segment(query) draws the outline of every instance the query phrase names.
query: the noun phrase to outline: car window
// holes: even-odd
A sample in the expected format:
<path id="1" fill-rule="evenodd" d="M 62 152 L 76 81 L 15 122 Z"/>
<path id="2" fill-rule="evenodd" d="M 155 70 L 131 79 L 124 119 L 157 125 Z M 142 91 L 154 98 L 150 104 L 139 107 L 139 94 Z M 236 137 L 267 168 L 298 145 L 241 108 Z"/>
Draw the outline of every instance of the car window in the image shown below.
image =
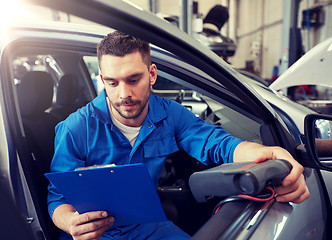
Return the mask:
<path id="1" fill-rule="evenodd" d="M 44 72 L 48 72 L 52 77 L 54 87 L 53 90 L 54 94 L 53 95 L 52 102 L 54 103 L 56 100 L 55 95 L 56 97 L 56 89 L 57 84 L 63 73 L 60 67 L 51 55 L 30 54 L 26 55 L 20 55 L 13 59 L 12 64 L 13 71 L 14 75 L 14 84 L 19 85 L 24 77 L 28 72 L 39 71 Z"/>
<path id="2" fill-rule="evenodd" d="M 260 132 L 260 123 L 221 103 L 216 101 L 209 97 L 185 85 L 184 78 L 188 77 L 179 75 L 177 76 L 172 75 L 167 72 L 159 70 L 156 84 L 152 86 L 151 93 L 155 95 L 173 100 L 181 104 L 194 113 L 198 117 L 215 125 L 222 126 L 227 131 L 233 135 L 244 140 L 262 143 Z"/>
<path id="3" fill-rule="evenodd" d="M 100 74 L 99 69 L 98 60 L 96 56 L 83 56 L 83 60 L 88 70 L 95 89 L 98 95 L 104 88 L 104 87 L 100 78 Z"/>
<path id="4" fill-rule="evenodd" d="M 52 112 L 60 120 L 64 120 L 68 115 L 92 100 L 95 96 L 95 90 L 92 91 L 90 86 L 96 82 L 95 78 L 96 66 L 91 63 L 91 61 L 86 60 L 88 64 L 82 64 L 83 60 L 91 58 L 83 52 L 72 52 L 59 49 L 57 50 L 48 50 L 45 48 L 32 48 L 27 51 L 27 46 L 15 50 L 16 54 L 12 58 L 10 64 L 12 68 L 14 85 L 17 91 L 22 91 L 17 95 L 24 94 L 27 99 L 23 102 L 32 104 L 32 93 L 29 95 L 27 90 L 23 91 L 17 89 L 29 87 L 22 82 L 26 79 L 33 78 L 40 78 L 42 79 L 27 80 L 31 83 L 37 86 L 29 88 L 29 91 L 34 91 L 36 96 L 41 97 L 38 99 L 46 104 L 46 96 L 48 93 L 47 99 L 51 98 L 51 101 L 45 110 L 47 112 Z M 46 90 L 46 86 L 41 86 L 42 83 L 51 85 L 52 91 Z M 20 108 L 29 108 L 27 105 L 19 102 Z M 87 73 L 91 71 L 91 75 Z M 48 91 L 46 95 L 45 91 Z"/>

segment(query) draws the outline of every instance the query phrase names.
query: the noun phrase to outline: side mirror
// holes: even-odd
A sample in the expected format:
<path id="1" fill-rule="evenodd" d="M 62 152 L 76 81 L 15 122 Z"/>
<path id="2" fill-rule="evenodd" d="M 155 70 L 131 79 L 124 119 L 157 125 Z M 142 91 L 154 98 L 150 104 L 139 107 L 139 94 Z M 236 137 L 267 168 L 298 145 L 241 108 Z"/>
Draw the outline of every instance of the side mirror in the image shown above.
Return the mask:
<path id="1" fill-rule="evenodd" d="M 332 116 L 328 115 L 315 114 L 311 114 L 306 116 L 305 121 L 305 135 L 306 139 L 305 146 L 306 144 L 306 149 L 310 156 L 312 156 L 320 168 L 325 170 L 332 171 L 332 131 L 331 133 L 332 127 Z"/>

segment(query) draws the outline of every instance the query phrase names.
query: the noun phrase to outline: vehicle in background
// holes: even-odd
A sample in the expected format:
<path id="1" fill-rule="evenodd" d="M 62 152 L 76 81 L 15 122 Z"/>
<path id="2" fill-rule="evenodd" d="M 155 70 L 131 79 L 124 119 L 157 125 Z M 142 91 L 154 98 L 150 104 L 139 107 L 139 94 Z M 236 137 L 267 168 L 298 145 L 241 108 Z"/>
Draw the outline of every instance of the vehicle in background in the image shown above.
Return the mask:
<path id="1" fill-rule="evenodd" d="M 318 44 L 310 50 L 288 69 L 276 80 L 269 87 L 274 90 L 278 90 L 282 92 L 292 100 L 304 105 L 317 111 L 318 112 L 326 114 L 332 114 L 332 64 L 332 38 L 329 38 Z"/>

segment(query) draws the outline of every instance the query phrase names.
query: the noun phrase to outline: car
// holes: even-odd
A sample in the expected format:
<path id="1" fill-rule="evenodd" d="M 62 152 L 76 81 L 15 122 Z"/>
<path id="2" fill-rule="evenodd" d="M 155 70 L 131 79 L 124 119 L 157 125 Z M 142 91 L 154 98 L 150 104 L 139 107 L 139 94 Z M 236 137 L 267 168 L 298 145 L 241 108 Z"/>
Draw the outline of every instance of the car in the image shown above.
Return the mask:
<path id="1" fill-rule="evenodd" d="M 242 139 L 286 148 L 305 168 L 304 173 L 312 197 L 300 204 L 279 203 L 272 199 L 266 202 L 255 202 L 247 201 L 227 204 L 211 217 L 211 213 L 220 199 L 214 198 L 205 203 L 197 203 L 188 185 L 188 180 L 192 173 L 208 169 L 215 166 L 205 166 L 181 151 L 168 156 L 157 190 L 168 218 L 196 239 L 218 239 L 222 236 L 228 239 L 240 238 L 253 239 L 261 238 L 268 239 L 328 239 L 332 231 L 328 228 L 331 215 L 331 204 L 327 189 L 327 184 L 322 177 L 322 169 L 331 171 L 330 158 L 318 158 L 315 143 L 316 123 L 332 121 L 329 117 L 315 114 L 306 108 L 298 109 L 269 90 L 252 83 L 208 49 L 171 24 L 164 21 L 123 1 L 35 1 L 31 2 L 71 13 L 106 26 L 102 27 L 50 22 L 22 22 L 1 32 L 0 87 L 0 137 L 1 144 L 0 158 L 1 184 L 5 187 L 8 202 L 1 201 L 16 210 L 13 217 L 6 211 L 1 219 L 13 219 L 13 222 L 25 222 L 22 227 L 28 239 L 57 239 L 58 232 L 47 213 L 46 199 L 48 183 L 43 173 L 48 172 L 53 150 L 54 127 L 71 113 L 96 97 L 101 88 L 98 82 L 98 74 L 96 54 L 96 46 L 105 34 L 114 29 L 121 30 L 150 42 L 152 46 L 152 59 L 158 69 L 158 84 L 152 88 L 151 93 L 177 101 L 205 120 L 223 127 L 233 135 Z M 290 115 L 291 111 L 302 112 L 298 119 Z M 1 231 L 6 233 L 5 225 L 1 225 Z M 17 224 L 17 230 L 22 224 Z"/>
<path id="2" fill-rule="evenodd" d="M 242 70 L 236 69 L 238 73 L 240 73 L 242 82 L 249 85 L 270 104 L 286 125 L 293 138 L 299 146 L 304 143 L 305 127 L 304 125 L 306 116 L 317 112 L 301 104 L 291 100 L 278 91 L 271 89 L 265 81 L 256 75 L 250 74 Z M 161 94 L 161 96 L 174 99 L 184 99 L 185 95 L 187 101 L 183 101 L 182 104 L 190 109 L 200 109 L 198 106 L 196 107 L 189 106 L 189 101 L 188 97 L 192 94 L 184 86 L 159 78 L 158 82 L 153 86 L 152 91 Z M 329 199 L 332 199 L 332 185 L 330 184 L 332 181 L 332 174 L 328 171 L 323 170 L 321 173 L 327 188 Z M 318 124 L 317 127 L 321 135 L 325 137 L 329 136 L 331 132 L 331 127 L 327 124 Z M 191 66 L 186 65 L 181 68 L 189 69 L 199 75 L 203 75 L 205 74 Z M 228 126 L 222 125 L 229 131 L 235 134 L 233 129 L 236 129 L 242 126 Z M 219 115 L 220 119 L 225 118 L 225 115 L 221 114 L 221 111 L 214 111 L 214 115 Z M 235 122 L 237 121 L 232 121 L 238 117 L 233 117 L 230 122 Z M 170 60 L 169 65 L 176 60 Z M 228 113 L 226 116 L 231 116 Z M 203 103 L 203 110 L 205 106 Z M 193 111 L 196 115 L 197 112 Z"/>
<path id="3" fill-rule="evenodd" d="M 332 74 L 331 69 L 332 55 L 331 51 L 332 47 L 332 39 L 331 37 L 318 44 L 301 57 L 301 58 L 288 69 L 276 80 L 270 85 L 271 89 L 282 92 L 293 100 L 314 110 L 324 114 L 332 114 L 332 87 L 331 78 Z"/>

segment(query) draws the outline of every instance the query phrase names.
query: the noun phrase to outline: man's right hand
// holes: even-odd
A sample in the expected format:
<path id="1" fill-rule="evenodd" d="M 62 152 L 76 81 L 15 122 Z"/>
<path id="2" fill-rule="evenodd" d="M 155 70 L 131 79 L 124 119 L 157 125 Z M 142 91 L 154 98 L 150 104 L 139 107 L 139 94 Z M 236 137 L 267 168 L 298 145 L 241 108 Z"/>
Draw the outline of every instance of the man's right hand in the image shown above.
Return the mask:
<path id="1" fill-rule="evenodd" d="M 114 217 L 109 217 L 106 211 L 99 211 L 89 212 L 82 214 L 77 213 L 72 206 L 68 204 L 64 204 L 55 209 L 53 216 L 53 220 L 56 226 L 70 234 L 74 240 L 88 240 L 100 239 L 106 230 L 112 226 L 114 222 Z"/>

